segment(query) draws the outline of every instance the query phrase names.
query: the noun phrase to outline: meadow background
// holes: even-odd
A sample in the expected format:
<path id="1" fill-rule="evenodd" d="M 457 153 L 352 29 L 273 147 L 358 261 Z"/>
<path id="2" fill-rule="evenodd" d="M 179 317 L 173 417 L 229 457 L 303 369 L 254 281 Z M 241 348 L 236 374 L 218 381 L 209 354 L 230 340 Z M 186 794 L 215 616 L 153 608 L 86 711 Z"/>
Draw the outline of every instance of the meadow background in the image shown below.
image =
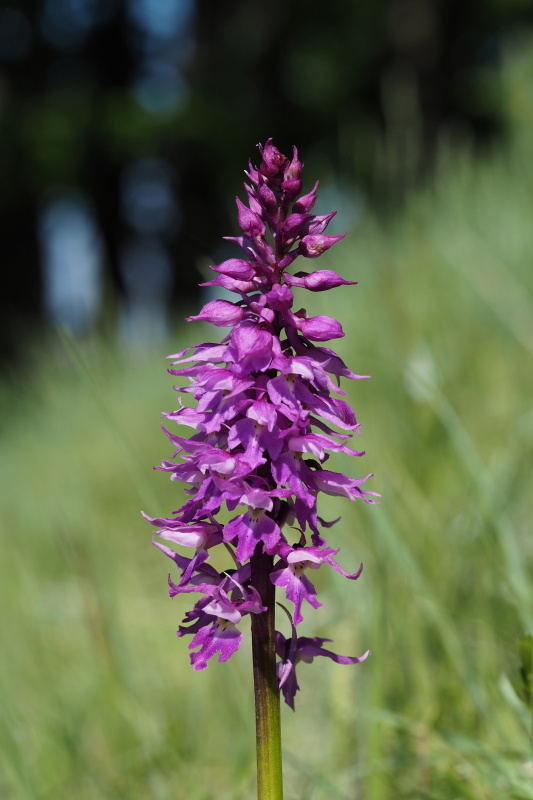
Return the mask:
<path id="1" fill-rule="evenodd" d="M 315 579 L 324 608 L 306 614 L 303 635 L 330 636 L 338 653 L 358 655 L 370 647 L 373 656 L 363 665 L 347 668 L 324 661 L 300 665 L 296 713 L 282 708 L 286 800 L 384 800 L 388 798 L 427 798 L 447 800 L 525 800 L 533 798 L 533 718 L 521 695 L 519 639 L 533 630 L 531 462 L 533 454 L 533 101 L 533 61 L 526 47 L 514 50 L 502 77 L 511 131 L 506 145 L 482 154 L 440 146 L 433 180 L 406 192 L 399 211 L 388 217 L 366 208 L 353 232 L 330 252 L 325 264 L 359 285 L 306 298 L 307 311 L 339 317 L 347 334 L 337 347 L 350 368 L 373 379 L 344 386 L 363 426 L 360 444 L 368 454 L 354 465 L 340 457 L 332 459 L 340 470 L 375 473 L 368 487 L 383 494 L 381 504 L 370 507 L 324 496 L 320 505 L 324 518 L 343 517 L 330 536 L 346 569 L 365 563 L 361 579 L 353 585 L 323 568 Z M 254 718 L 250 651 L 246 643 L 227 665 L 212 662 L 204 673 L 192 673 L 185 644 L 174 633 L 188 605 L 187 599 L 166 597 L 166 561 L 150 544 L 151 529 L 139 514 L 166 515 L 181 504 L 180 490 L 150 468 L 171 453 L 159 426 L 159 413 L 177 405 L 163 356 L 215 334 L 180 320 L 198 307 L 181 307 L 167 339 L 137 350 L 128 348 L 106 329 L 81 338 L 58 328 L 27 347 L 19 363 L 5 368 L 0 386 L 2 441 L 0 453 L 1 501 L 0 797 L 4 800 L 136 800 L 239 800 L 255 796 Z M 308 186 L 314 181 L 313 160 L 304 154 Z M 523 669 L 532 669 L 522 647 Z"/>

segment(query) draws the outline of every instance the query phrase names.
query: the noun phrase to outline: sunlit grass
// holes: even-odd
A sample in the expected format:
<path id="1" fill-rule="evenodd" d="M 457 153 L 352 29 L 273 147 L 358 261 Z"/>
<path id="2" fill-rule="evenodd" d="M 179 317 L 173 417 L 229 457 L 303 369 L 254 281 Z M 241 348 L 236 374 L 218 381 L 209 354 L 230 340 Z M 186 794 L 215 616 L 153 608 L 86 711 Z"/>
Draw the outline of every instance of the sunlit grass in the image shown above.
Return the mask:
<path id="1" fill-rule="evenodd" d="M 360 285 L 306 298 L 307 310 L 339 317 L 347 334 L 337 347 L 352 369 L 374 378 L 345 387 L 363 425 L 360 444 L 368 454 L 355 463 L 337 457 L 335 464 L 359 475 L 374 472 L 368 487 L 384 495 L 377 508 L 324 497 L 323 517 L 344 516 L 329 538 L 346 568 L 366 567 L 356 584 L 321 569 L 317 581 L 324 608 L 304 614 L 303 635 L 331 636 L 339 652 L 357 656 L 370 646 L 372 659 L 355 669 L 320 662 L 300 666 L 296 714 L 283 710 L 287 799 L 476 798 L 533 798 L 531 718 L 514 693 L 507 677 L 517 670 L 517 641 L 533 620 L 530 466 L 533 446 L 533 277 L 533 183 L 530 162 L 517 149 L 480 164 L 468 160 L 443 167 L 434 189 L 411 197 L 399 219 L 390 228 L 369 217 L 332 253 L 327 264 Z M 176 405 L 163 356 L 197 340 L 191 325 L 155 352 L 135 357 L 102 343 L 72 344 L 66 338 L 37 347 L 27 370 L 5 381 L 0 391 L 4 430 L 0 461 L 2 485 L 2 608 L 0 796 L 9 800 L 176 798 L 238 800 L 254 796 L 254 717 L 249 654 L 245 646 L 227 665 L 212 663 L 203 674 L 190 671 L 186 643 L 173 635 L 189 601 L 166 598 L 166 562 L 150 544 L 150 531 L 138 511 L 165 515 L 180 505 L 180 491 L 150 466 L 171 453 L 158 427 L 158 414 Z"/>

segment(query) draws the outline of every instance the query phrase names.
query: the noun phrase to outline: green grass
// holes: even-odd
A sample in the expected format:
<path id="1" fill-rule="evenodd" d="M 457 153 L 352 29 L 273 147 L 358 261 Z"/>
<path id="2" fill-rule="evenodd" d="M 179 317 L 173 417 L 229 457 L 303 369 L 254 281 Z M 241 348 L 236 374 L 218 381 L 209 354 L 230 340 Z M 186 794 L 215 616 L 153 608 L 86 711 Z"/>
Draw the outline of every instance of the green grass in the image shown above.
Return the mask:
<path id="1" fill-rule="evenodd" d="M 336 466 L 358 474 L 375 472 L 370 487 L 384 496 L 376 508 L 325 497 L 321 506 L 324 517 L 344 516 L 330 537 L 347 569 L 364 562 L 363 577 L 354 585 L 323 569 L 317 579 L 323 609 L 306 613 L 303 634 L 331 636 L 338 651 L 353 656 L 371 647 L 373 657 L 355 669 L 320 662 L 300 666 L 296 715 L 283 709 L 286 800 L 425 798 L 488 800 L 533 798 L 532 719 L 511 686 L 518 669 L 518 638 L 533 627 L 531 466 L 533 453 L 533 224 L 533 167 L 524 143 L 484 161 L 444 159 L 434 189 L 412 195 L 396 223 L 384 226 L 368 215 L 358 230 L 337 246 L 324 263 L 360 285 L 306 298 L 307 310 L 340 317 L 347 335 L 337 346 L 351 368 L 374 379 L 345 387 L 364 427 L 359 444 L 368 452 L 362 460 L 335 459 Z M 150 531 L 138 511 L 165 515 L 180 504 L 180 491 L 150 466 L 171 454 L 158 426 L 159 412 L 176 406 L 163 355 L 204 337 L 204 330 L 190 325 L 159 351 L 135 357 L 96 342 L 73 347 L 65 340 L 37 347 L 26 371 L 3 382 L 0 399 L 4 430 L 0 455 L 2 554 L 0 565 L 3 643 L 0 658 L 0 796 L 4 800 L 145 800 L 243 800 L 254 795 L 254 715 L 248 646 L 224 665 L 212 662 L 205 673 L 192 673 L 185 644 L 173 635 L 189 601 L 166 596 L 167 563 L 150 544 Z"/>

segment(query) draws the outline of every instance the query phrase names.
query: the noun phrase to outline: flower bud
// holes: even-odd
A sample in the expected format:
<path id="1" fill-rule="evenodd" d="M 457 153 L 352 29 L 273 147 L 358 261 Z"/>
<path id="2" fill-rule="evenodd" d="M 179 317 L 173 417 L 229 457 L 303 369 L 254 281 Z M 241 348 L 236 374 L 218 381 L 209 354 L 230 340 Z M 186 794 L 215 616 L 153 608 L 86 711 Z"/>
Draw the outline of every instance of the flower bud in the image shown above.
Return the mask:
<path id="1" fill-rule="evenodd" d="M 244 186 L 248 197 L 249 207 L 252 212 L 261 217 L 264 212 L 263 208 L 256 196 L 256 191 L 251 187 L 248 184 L 244 183 Z"/>
<path id="2" fill-rule="evenodd" d="M 301 176 L 303 165 L 298 159 L 298 152 L 296 147 L 293 147 L 293 157 L 291 162 L 285 168 L 281 185 L 281 187 L 285 194 L 286 198 L 290 201 L 294 200 L 300 192 L 302 187 L 302 183 Z"/>
<path id="3" fill-rule="evenodd" d="M 328 316 L 315 316 L 302 322 L 300 329 L 304 336 L 314 341 L 327 341 L 331 339 L 344 337 L 344 333 L 341 324 L 333 318 Z"/>
<path id="4" fill-rule="evenodd" d="M 294 275 L 286 274 L 284 277 L 285 282 L 291 286 L 306 288 L 311 291 L 323 291 L 343 285 L 355 285 L 357 282 L 346 281 L 333 271 L 329 270 L 319 270 L 312 273 L 299 272 Z"/>
<path id="5" fill-rule="evenodd" d="M 294 213 L 289 215 L 285 221 L 283 228 L 284 238 L 286 241 L 290 241 L 296 238 L 299 234 L 302 227 L 307 219 L 307 215 L 302 213 Z"/>
<path id="6" fill-rule="evenodd" d="M 238 280 L 248 280 L 255 276 L 255 270 L 250 262 L 239 259 L 229 259 L 216 266 L 209 267 L 214 271 Z"/>
<path id="7" fill-rule="evenodd" d="M 306 221 L 302 226 L 301 231 L 302 235 L 313 235 L 320 234 L 325 230 L 331 219 L 338 213 L 334 211 L 326 215 L 314 216 L 308 216 Z"/>
<path id="8" fill-rule="evenodd" d="M 305 257 L 312 258 L 319 257 L 322 253 L 338 241 L 344 238 L 345 234 L 341 234 L 336 236 L 332 236 L 323 234 L 312 235 L 304 236 L 301 241 L 299 247 L 299 253 Z"/>
<path id="9" fill-rule="evenodd" d="M 305 213 L 309 212 L 313 207 L 315 203 L 317 195 L 317 191 L 319 182 L 317 181 L 312 191 L 306 195 L 298 199 L 294 204 L 293 208 L 293 212 L 300 213 L 302 212 Z"/>
<path id="10" fill-rule="evenodd" d="M 281 187 L 284 193 L 286 199 L 290 202 L 298 195 L 301 190 L 302 185 L 302 181 L 298 179 L 290 179 L 292 180 L 282 182 Z"/>
<path id="11" fill-rule="evenodd" d="M 255 237 L 264 235 L 266 230 L 265 225 L 259 214 L 255 213 L 246 207 L 237 196 L 236 201 L 238 209 L 238 223 L 243 233 L 251 237 Z"/>
<path id="12" fill-rule="evenodd" d="M 209 302 L 204 306 L 199 315 L 188 317 L 186 321 L 206 321 L 220 327 L 233 326 L 243 319 L 245 313 L 243 309 L 228 301 L 222 300 L 215 300 Z"/>
<path id="13" fill-rule="evenodd" d="M 259 145 L 259 149 L 263 159 L 263 162 L 258 170 L 267 177 L 272 177 L 282 170 L 288 159 L 283 155 L 282 155 L 272 143 L 272 139 L 269 138 L 264 146 Z"/>
<path id="14" fill-rule="evenodd" d="M 259 177 L 257 194 L 259 200 L 267 211 L 272 211 L 276 209 L 277 202 L 275 194 L 265 181 L 264 176 Z"/>

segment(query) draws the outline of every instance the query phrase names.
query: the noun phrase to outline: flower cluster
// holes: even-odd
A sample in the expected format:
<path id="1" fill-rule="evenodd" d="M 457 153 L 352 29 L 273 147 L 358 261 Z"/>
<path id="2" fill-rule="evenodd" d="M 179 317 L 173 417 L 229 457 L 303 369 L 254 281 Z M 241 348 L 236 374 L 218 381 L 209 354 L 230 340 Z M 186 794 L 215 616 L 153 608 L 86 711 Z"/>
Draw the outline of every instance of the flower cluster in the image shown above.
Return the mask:
<path id="1" fill-rule="evenodd" d="M 317 609 L 316 589 L 305 573 L 326 564 L 353 581 L 362 572 L 348 573 L 334 560 L 337 553 L 323 538 L 323 529 L 334 525 L 318 517 L 317 498 L 319 492 L 372 503 L 374 494 L 361 488 L 369 476 L 357 479 L 323 468 L 331 452 L 363 456 L 347 444 L 360 427 L 339 386 L 341 377 L 352 379 L 367 377 L 354 374 L 332 350 L 316 344 L 344 336 L 340 322 L 329 316 L 308 316 L 305 309 L 293 310 L 295 286 L 315 292 L 351 284 L 331 270 L 287 272 L 297 257 L 316 258 L 343 237 L 323 233 L 334 214 L 311 215 L 319 184 L 300 198 L 302 165 L 295 147 L 291 160 L 279 152 L 269 140 L 259 148 L 263 160 L 257 169 L 250 164 L 246 189 L 248 206 L 237 198 L 238 220 L 243 236 L 229 238 L 241 248 L 245 258 L 233 258 L 211 268 L 218 276 L 203 285 L 221 287 L 237 295 L 236 303 L 220 299 L 209 301 L 197 316 L 189 317 L 232 329 L 220 343 L 197 344 L 175 355 L 170 373 L 189 384 L 175 389 L 193 395 L 196 404 L 164 415 L 170 422 L 194 428 L 194 436 L 186 439 L 163 428 L 181 461 L 165 461 L 157 468 L 170 473 L 170 479 L 188 484 L 187 501 L 170 519 L 146 518 L 158 528 L 158 536 L 169 543 L 193 548 L 193 558 L 184 557 L 160 542 L 154 542 L 178 567 L 181 576 L 176 584 L 169 578 L 170 596 L 191 592 L 201 596 L 179 627 L 178 636 L 193 635 L 190 645 L 192 667 L 200 671 L 216 653 L 224 662 L 239 648 L 243 635 L 238 626 L 243 616 L 267 610 L 251 580 L 250 559 L 259 552 L 271 557 L 270 579 L 294 606 L 293 626 L 302 623 L 304 602 Z M 277 633 L 278 677 L 286 702 L 293 708 L 297 684 L 295 670 L 297 662 L 323 654 L 339 663 L 355 663 L 365 658 L 340 657 L 322 648 L 325 639 L 297 638 L 294 627 L 290 641 Z M 233 557 L 232 569 L 220 573 L 207 563 L 211 547 L 224 544 Z M 233 517 L 225 524 L 216 518 L 224 505 Z"/>

